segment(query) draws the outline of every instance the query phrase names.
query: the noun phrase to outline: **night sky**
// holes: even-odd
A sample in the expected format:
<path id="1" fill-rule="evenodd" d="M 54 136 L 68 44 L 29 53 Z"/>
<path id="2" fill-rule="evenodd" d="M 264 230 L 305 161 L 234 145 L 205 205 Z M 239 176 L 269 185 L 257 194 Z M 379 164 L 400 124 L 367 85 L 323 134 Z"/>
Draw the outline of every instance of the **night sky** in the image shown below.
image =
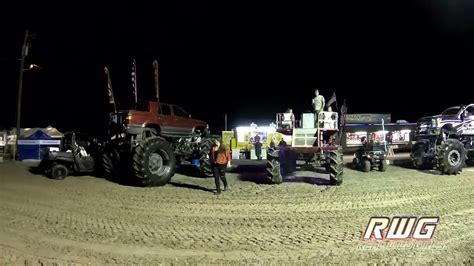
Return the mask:
<path id="1" fill-rule="evenodd" d="M 0 28 L 2 36 L 0 43 L 0 74 L 1 80 L 0 127 L 14 127 L 15 123 L 20 53 L 25 29 L 36 35 L 27 62 L 41 65 L 43 70 L 25 72 L 22 115 L 22 127 L 43 127 L 51 125 L 62 131 L 78 130 L 100 135 L 104 133 L 111 106 L 107 103 L 106 83 L 103 67 L 108 65 L 118 106 L 122 110 L 133 106 L 130 71 L 133 57 L 137 60 L 139 101 L 154 98 L 152 60 L 159 59 L 161 101 L 180 105 L 195 117 L 207 121 L 215 131 L 223 129 L 225 112 L 229 113 L 229 127 L 252 122 L 272 122 L 275 112 L 281 112 L 290 107 L 298 114 L 310 108 L 315 87 L 328 99 L 335 90 L 340 103 L 346 98 L 350 113 L 392 113 L 392 120 L 403 119 L 413 122 L 422 116 L 435 114 L 452 105 L 474 102 L 473 94 L 474 82 L 474 2 L 466 0 L 360 1 L 326 1 L 303 4 L 295 1 L 258 3 L 254 1 L 179 1 L 110 1 L 109 5 L 86 1 L 60 5 L 38 1 L 3 4 Z"/>

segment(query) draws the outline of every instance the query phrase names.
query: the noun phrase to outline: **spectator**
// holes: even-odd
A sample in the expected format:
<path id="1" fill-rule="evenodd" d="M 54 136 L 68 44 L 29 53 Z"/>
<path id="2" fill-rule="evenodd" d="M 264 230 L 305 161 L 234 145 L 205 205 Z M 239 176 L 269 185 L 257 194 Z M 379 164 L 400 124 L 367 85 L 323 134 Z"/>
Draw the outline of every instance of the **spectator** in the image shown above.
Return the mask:
<path id="1" fill-rule="evenodd" d="M 261 160 L 262 144 L 260 141 L 261 139 L 259 135 L 260 134 L 256 134 L 255 138 L 254 139 L 255 155 L 256 153 L 257 160 Z"/>
<path id="2" fill-rule="evenodd" d="M 224 191 L 228 190 L 229 188 L 225 175 L 227 168 L 230 164 L 230 155 L 225 146 L 222 142 L 216 140 L 211 150 L 210 159 L 212 167 L 215 180 L 216 190 L 215 194 L 217 195 L 221 194 L 220 180 L 224 185 Z"/>

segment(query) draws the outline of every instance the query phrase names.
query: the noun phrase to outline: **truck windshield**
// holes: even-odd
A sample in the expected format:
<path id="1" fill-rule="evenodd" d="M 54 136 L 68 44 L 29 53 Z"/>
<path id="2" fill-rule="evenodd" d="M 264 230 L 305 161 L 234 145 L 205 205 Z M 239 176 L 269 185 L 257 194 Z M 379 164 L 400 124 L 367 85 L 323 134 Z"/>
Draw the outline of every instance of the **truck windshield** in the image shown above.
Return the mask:
<path id="1" fill-rule="evenodd" d="M 149 107 L 148 104 L 149 103 L 145 101 L 145 102 L 138 103 L 136 110 L 140 111 L 144 111 L 147 112 Z"/>
<path id="2" fill-rule="evenodd" d="M 442 115 L 457 115 L 460 109 L 460 107 L 452 107 L 450 108 L 449 108 L 442 112 Z"/>
<path id="3" fill-rule="evenodd" d="M 176 106 L 173 106 L 174 112 L 175 115 L 181 117 L 188 117 L 188 115 L 186 111 L 180 107 Z"/>
<path id="4" fill-rule="evenodd" d="M 171 110 L 169 105 L 165 104 L 160 104 L 161 111 L 161 115 L 171 115 Z"/>

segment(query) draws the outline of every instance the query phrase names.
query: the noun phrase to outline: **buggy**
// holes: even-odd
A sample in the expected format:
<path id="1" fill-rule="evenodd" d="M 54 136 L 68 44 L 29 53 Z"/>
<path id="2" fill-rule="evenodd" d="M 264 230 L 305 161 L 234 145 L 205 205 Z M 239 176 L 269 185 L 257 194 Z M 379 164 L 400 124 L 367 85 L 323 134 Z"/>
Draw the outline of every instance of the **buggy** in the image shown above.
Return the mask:
<path id="1" fill-rule="evenodd" d="M 65 178 L 71 173 L 90 173 L 96 171 L 96 160 L 100 152 L 100 146 L 98 142 L 90 137 L 89 136 L 74 132 L 68 132 L 64 134 L 59 151 L 55 151 L 47 150 L 43 156 L 39 166 L 44 173 L 54 179 L 59 179 L 61 180 Z"/>

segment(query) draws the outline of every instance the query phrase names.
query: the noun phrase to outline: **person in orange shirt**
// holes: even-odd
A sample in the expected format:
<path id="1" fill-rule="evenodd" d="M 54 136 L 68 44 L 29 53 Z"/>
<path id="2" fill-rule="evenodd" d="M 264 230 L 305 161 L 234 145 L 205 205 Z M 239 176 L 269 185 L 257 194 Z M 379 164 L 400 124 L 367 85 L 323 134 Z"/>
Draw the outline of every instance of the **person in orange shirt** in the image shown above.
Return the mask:
<path id="1" fill-rule="evenodd" d="M 224 191 L 228 190 L 229 188 L 225 175 L 227 168 L 229 165 L 231 160 L 230 158 L 230 154 L 223 143 L 217 140 L 215 140 L 214 144 L 211 150 L 210 159 L 214 175 L 215 180 L 216 190 L 215 194 L 220 194 L 221 192 L 220 184 L 220 180 L 222 180 L 224 187 Z"/>

